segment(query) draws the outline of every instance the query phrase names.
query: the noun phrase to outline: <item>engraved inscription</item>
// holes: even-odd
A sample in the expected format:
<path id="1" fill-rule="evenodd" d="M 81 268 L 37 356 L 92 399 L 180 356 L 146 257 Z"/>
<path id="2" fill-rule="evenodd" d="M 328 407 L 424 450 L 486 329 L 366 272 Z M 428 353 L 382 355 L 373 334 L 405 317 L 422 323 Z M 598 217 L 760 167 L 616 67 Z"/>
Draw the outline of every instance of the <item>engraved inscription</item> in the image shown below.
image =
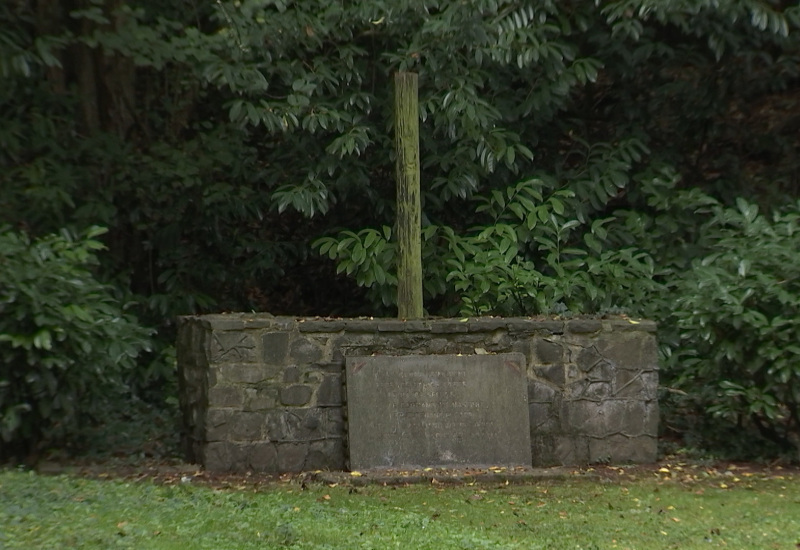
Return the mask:
<path id="1" fill-rule="evenodd" d="M 360 357 L 347 358 L 347 385 L 351 468 L 442 465 L 519 464 L 528 465 L 530 461 L 530 442 L 527 406 L 527 383 L 524 373 L 524 357 L 520 354 L 457 356 Z"/>

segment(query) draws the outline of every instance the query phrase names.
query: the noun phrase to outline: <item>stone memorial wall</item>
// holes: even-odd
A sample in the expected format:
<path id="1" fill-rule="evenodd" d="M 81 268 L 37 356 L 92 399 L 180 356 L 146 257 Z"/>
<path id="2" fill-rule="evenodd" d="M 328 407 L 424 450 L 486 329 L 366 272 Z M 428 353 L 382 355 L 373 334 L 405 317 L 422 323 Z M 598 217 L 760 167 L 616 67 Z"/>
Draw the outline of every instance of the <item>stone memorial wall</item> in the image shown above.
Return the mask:
<path id="1" fill-rule="evenodd" d="M 648 462 L 656 460 L 658 416 L 657 390 L 658 382 L 655 323 L 622 318 L 565 320 L 514 318 L 435 319 L 416 321 L 385 319 L 338 319 L 275 317 L 268 314 L 221 314 L 180 318 L 177 344 L 180 399 L 185 431 L 183 439 L 188 457 L 210 470 L 281 472 L 348 468 L 346 366 L 348 358 L 394 356 L 480 356 L 521 353 L 531 448 L 531 466 L 572 465 L 596 462 Z M 419 434 L 409 432 L 401 435 L 413 446 Z"/>

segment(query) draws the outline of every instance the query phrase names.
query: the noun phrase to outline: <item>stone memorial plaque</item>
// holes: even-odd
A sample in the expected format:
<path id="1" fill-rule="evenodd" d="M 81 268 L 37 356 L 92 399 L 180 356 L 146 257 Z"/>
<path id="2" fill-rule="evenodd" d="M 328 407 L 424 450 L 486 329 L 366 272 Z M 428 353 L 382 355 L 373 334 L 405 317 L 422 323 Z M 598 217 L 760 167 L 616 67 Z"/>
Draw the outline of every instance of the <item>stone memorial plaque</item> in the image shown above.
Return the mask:
<path id="1" fill-rule="evenodd" d="M 525 358 L 521 353 L 492 355 L 355 356 L 346 358 L 346 380 L 350 466 L 352 470 L 391 468 L 483 466 L 531 466 L 531 451 Z"/>

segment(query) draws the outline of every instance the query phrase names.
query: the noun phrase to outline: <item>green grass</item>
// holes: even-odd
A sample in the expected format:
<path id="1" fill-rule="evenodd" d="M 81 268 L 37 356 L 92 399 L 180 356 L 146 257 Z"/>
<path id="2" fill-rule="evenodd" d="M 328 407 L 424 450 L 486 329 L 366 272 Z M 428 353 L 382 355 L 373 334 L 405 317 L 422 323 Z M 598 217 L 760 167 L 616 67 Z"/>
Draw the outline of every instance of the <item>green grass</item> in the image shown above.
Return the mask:
<path id="1" fill-rule="evenodd" d="M 0 549 L 44 548 L 231 549 L 268 548 L 325 549 L 478 549 L 489 548 L 530 549 L 651 549 L 664 548 L 795 549 L 800 540 L 800 479 L 790 476 L 716 477 L 686 481 L 657 478 L 607 480 L 578 478 L 525 485 L 421 486 L 396 487 L 371 486 L 356 488 L 311 484 L 305 489 L 295 483 L 221 490 L 186 483 L 159 486 L 148 481 L 134 482 L 93 480 L 66 476 L 45 476 L 15 470 L 0 472 Z"/>

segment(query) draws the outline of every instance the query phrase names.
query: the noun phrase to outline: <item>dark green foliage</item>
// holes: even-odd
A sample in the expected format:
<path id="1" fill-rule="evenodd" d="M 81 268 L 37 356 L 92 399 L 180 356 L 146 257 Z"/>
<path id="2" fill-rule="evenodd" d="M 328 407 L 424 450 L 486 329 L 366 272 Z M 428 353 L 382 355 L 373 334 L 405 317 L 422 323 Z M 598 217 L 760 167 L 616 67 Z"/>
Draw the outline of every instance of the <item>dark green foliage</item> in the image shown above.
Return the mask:
<path id="1" fill-rule="evenodd" d="M 5 228 L 0 229 L 0 458 L 18 457 L 41 451 L 46 446 L 63 443 L 75 435 L 85 422 L 100 420 L 106 403 L 117 401 L 125 395 L 124 381 L 136 366 L 136 357 L 150 346 L 151 331 L 141 327 L 115 294 L 113 288 L 97 281 L 90 270 L 97 264 L 95 252 L 104 246 L 95 238 L 105 231 L 95 227 L 78 237 L 66 231 L 32 240 L 25 234 Z"/>
<path id="2" fill-rule="evenodd" d="M 511 0 L 296 2 L 254 0 L 167 4 L 143 0 L 98 0 L 76 6 L 60 0 L 0 3 L 0 167 L 0 218 L 34 236 L 99 225 L 109 228 L 96 276 L 115 285 L 120 296 L 136 296 L 136 316 L 160 328 L 156 354 L 146 357 L 129 380 L 138 391 L 163 401 L 172 386 L 171 342 L 175 315 L 208 311 L 257 309 L 290 314 L 393 315 L 396 286 L 391 74 L 401 69 L 419 73 L 423 204 L 423 278 L 426 310 L 434 315 L 628 312 L 660 321 L 663 341 L 673 352 L 663 378 L 668 387 L 683 388 L 703 362 L 703 390 L 693 386 L 694 406 L 713 424 L 730 416 L 753 417 L 784 438 L 792 390 L 783 378 L 790 358 L 774 371 L 751 358 L 783 348 L 791 326 L 776 329 L 771 279 L 783 293 L 796 294 L 786 270 L 798 263 L 789 240 L 776 238 L 783 261 L 749 259 L 758 278 L 739 277 L 735 254 L 748 252 L 744 228 L 725 221 L 741 198 L 759 206 L 773 232 L 784 226 L 770 214 L 798 198 L 800 7 L 775 0 L 620 0 L 600 3 Z M 756 328 L 752 319 L 733 327 L 731 305 L 716 306 L 706 280 L 720 281 L 715 293 L 753 291 L 743 311 L 760 311 L 772 328 Z M 722 347 L 737 367 L 766 373 L 763 379 L 732 376 L 718 397 Z M 724 327 L 725 339 L 706 340 L 694 311 L 707 312 L 707 325 Z M 755 386 L 778 403 L 753 400 Z"/>
<path id="3" fill-rule="evenodd" d="M 700 245 L 704 251 L 683 274 L 676 273 L 669 286 L 675 299 L 669 316 L 665 318 L 665 334 L 669 334 L 666 377 L 672 387 L 685 392 L 685 397 L 676 399 L 678 407 L 696 421 L 698 414 L 708 413 L 718 420 L 714 429 L 737 428 L 741 435 L 753 431 L 785 452 L 793 451 L 800 460 L 800 394 L 800 211 L 799 203 L 768 216 L 759 213 L 757 206 L 740 199 L 733 209 L 714 204 L 701 229 Z M 674 421 L 686 429 L 686 419 L 670 418 Z"/>

